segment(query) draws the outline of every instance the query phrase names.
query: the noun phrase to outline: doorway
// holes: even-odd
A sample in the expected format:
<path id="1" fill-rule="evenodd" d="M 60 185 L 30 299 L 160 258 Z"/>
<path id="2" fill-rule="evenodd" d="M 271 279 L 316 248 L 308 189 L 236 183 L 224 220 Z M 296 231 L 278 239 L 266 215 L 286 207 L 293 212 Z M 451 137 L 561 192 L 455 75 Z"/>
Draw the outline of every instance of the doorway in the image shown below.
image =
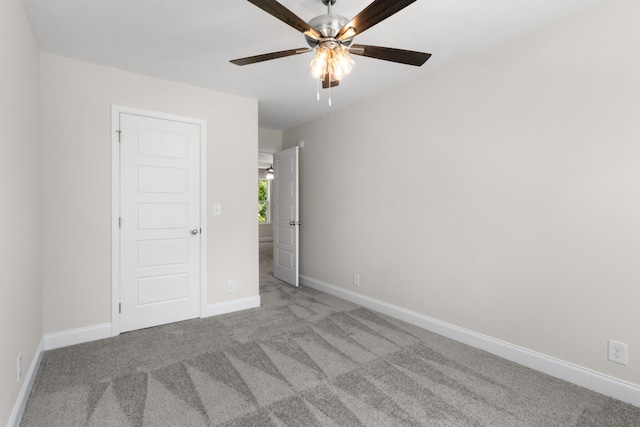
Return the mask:
<path id="1" fill-rule="evenodd" d="M 201 313 L 205 286 L 204 275 L 206 238 L 204 224 L 205 188 L 203 174 L 206 169 L 204 150 L 206 143 L 206 121 L 167 114 L 114 106 L 112 110 L 112 122 L 115 140 L 112 144 L 113 166 L 112 182 L 113 188 L 113 238 L 112 251 L 113 267 L 112 336 L 128 331 L 199 317 Z"/>
<path id="2" fill-rule="evenodd" d="M 272 176 L 267 175 L 271 167 L 272 170 L 274 160 L 273 155 L 277 150 L 271 150 L 261 149 L 258 153 L 258 200 L 259 242 L 273 242 L 272 211 L 272 205 L 271 201 L 272 191 Z"/>
<path id="3" fill-rule="evenodd" d="M 299 174 L 298 170 L 299 158 L 299 146 L 280 151 L 259 151 L 258 174 L 258 193 L 259 221 L 262 221 L 259 240 L 261 257 L 264 254 L 263 242 L 273 242 L 273 273 L 275 277 L 294 286 L 299 286 L 299 229 L 301 224 L 299 216 Z M 264 194 L 265 181 L 269 200 L 261 200 Z M 271 174 L 270 179 L 266 179 L 269 170 Z M 264 207 L 269 214 L 262 213 Z"/>

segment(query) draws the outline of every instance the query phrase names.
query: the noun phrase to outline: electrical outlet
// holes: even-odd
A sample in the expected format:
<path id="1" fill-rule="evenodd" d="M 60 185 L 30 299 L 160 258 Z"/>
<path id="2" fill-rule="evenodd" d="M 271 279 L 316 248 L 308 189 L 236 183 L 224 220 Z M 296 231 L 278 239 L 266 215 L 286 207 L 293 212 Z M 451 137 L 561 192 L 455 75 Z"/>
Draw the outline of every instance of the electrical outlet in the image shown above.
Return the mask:
<path id="1" fill-rule="evenodd" d="M 626 366 L 628 362 L 628 352 L 627 345 L 628 344 L 609 339 L 608 342 L 608 360 L 615 363 L 621 364 Z"/>
<path id="2" fill-rule="evenodd" d="M 17 361 L 17 382 L 19 382 L 21 381 L 22 373 L 22 356 L 21 352 L 18 356 Z"/>
<path id="3" fill-rule="evenodd" d="M 353 277 L 353 285 L 355 286 L 359 286 L 360 282 L 360 278 L 358 274 L 354 274 Z"/>
<path id="4" fill-rule="evenodd" d="M 229 280 L 228 283 L 228 292 L 231 293 L 236 291 L 236 281 L 234 280 Z"/>

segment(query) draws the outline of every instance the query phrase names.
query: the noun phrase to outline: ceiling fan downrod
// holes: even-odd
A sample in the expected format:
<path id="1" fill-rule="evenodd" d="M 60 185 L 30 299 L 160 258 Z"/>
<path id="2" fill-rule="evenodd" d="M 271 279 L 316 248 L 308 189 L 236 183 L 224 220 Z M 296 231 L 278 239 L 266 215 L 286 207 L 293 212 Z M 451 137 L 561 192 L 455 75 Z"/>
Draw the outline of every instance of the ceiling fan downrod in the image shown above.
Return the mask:
<path id="1" fill-rule="evenodd" d="M 336 0 L 321 0 L 324 5 L 327 6 L 328 10 L 328 14 L 331 14 L 331 8 L 336 2 Z"/>

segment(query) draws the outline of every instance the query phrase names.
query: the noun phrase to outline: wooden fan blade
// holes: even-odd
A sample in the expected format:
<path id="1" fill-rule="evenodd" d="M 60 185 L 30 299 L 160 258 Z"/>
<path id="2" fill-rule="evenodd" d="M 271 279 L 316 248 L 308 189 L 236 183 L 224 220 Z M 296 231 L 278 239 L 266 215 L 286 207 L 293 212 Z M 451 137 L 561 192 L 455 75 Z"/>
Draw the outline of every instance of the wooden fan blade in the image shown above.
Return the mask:
<path id="1" fill-rule="evenodd" d="M 337 33 L 336 38 L 342 41 L 351 38 L 357 34 L 360 34 L 369 28 L 389 17 L 416 1 L 417 0 L 375 0 L 348 23 Z"/>
<path id="2" fill-rule="evenodd" d="M 251 3 L 290 26 L 297 30 L 314 39 L 318 39 L 323 36 L 319 33 L 307 23 L 277 1 L 273 0 L 247 0 Z"/>
<path id="3" fill-rule="evenodd" d="M 248 57 L 237 59 L 229 61 L 239 66 L 246 65 L 261 62 L 269 60 L 281 58 L 295 55 L 305 53 L 312 51 L 312 49 L 306 48 L 302 48 L 298 49 L 294 49 L 270 53 Z"/>
<path id="4" fill-rule="evenodd" d="M 325 89 L 332 87 L 335 87 L 339 85 L 339 80 L 335 80 L 331 81 L 328 74 L 327 74 L 323 80 L 322 83 L 322 88 Z"/>
<path id="5" fill-rule="evenodd" d="M 431 54 L 421 52 L 384 47 L 354 44 L 349 49 L 349 53 L 362 56 L 363 56 L 410 65 L 419 66 L 423 65 L 431 56 Z"/>

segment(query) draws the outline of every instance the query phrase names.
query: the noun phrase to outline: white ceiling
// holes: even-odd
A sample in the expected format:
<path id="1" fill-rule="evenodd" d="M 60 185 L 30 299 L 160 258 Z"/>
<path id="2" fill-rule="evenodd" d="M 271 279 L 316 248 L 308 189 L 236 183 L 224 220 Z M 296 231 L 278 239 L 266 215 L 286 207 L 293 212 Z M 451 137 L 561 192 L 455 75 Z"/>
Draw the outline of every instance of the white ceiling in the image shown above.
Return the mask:
<path id="1" fill-rule="evenodd" d="M 332 107 L 327 104 L 328 90 L 321 91 L 321 101 L 316 101 L 316 81 L 307 74 L 310 53 L 240 67 L 230 63 L 231 59 L 307 46 L 302 34 L 247 1 L 234 0 L 23 0 L 39 47 L 43 51 L 103 65 L 259 100 L 259 127 L 283 130 L 335 111 L 343 107 L 426 74 L 447 64 L 515 38 L 604 1 L 598 0 L 419 0 L 355 38 L 356 43 L 398 48 L 433 53 L 431 59 L 421 68 L 357 56 L 355 70 L 331 91 Z M 282 4 L 305 21 L 327 12 L 320 0 L 281 0 Z M 350 19 L 367 6 L 372 0 L 337 0 L 332 12 Z"/>

